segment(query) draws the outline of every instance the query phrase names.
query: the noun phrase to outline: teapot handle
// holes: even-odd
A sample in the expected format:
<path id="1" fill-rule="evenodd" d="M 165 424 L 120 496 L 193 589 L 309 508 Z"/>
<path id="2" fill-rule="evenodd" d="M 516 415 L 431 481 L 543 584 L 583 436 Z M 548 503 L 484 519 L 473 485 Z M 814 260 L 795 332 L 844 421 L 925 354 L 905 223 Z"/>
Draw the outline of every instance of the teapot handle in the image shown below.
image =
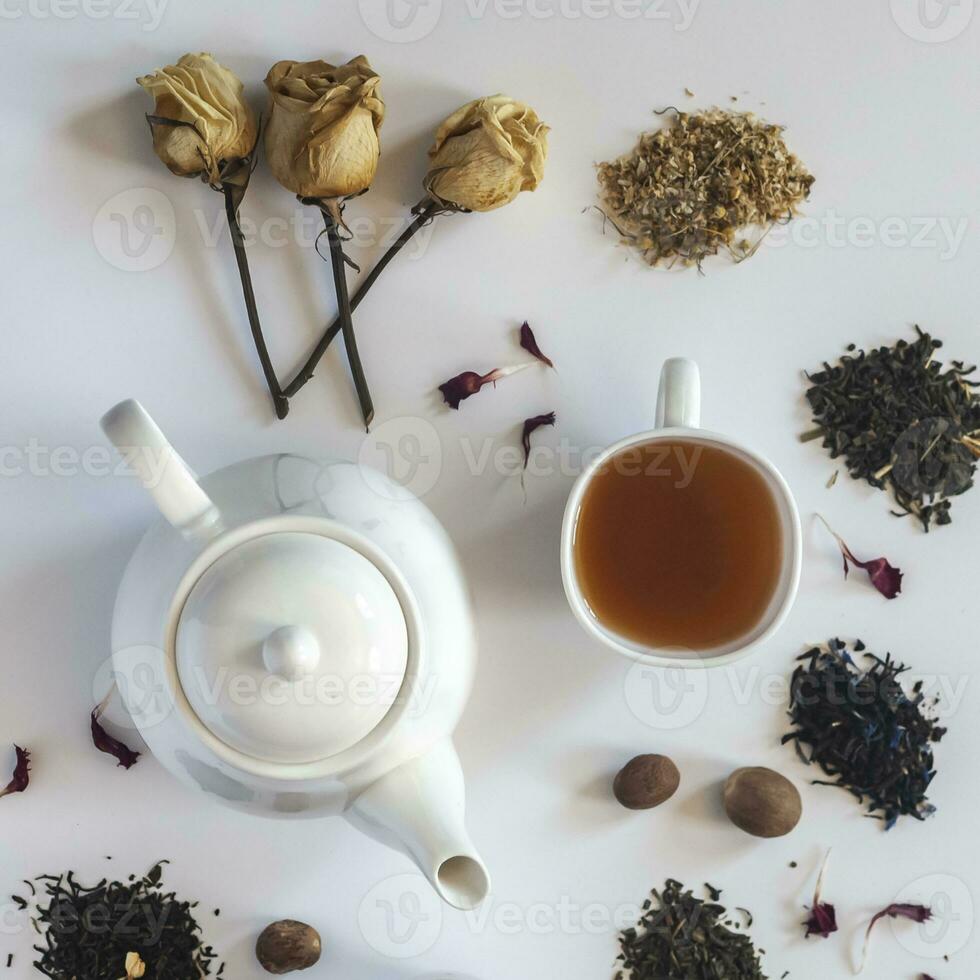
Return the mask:
<path id="1" fill-rule="evenodd" d="M 177 529 L 189 533 L 213 526 L 220 517 L 217 509 L 198 483 L 194 474 L 170 444 L 152 418 L 138 401 L 131 399 L 118 403 L 102 417 L 100 424 L 105 434 L 154 499 L 162 515 Z"/>

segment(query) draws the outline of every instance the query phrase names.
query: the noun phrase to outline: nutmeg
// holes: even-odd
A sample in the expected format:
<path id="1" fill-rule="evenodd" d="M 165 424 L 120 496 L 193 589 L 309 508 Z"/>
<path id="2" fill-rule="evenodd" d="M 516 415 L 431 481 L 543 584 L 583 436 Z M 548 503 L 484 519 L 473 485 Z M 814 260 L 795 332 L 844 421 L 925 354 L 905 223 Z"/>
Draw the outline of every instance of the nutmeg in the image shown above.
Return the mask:
<path id="1" fill-rule="evenodd" d="M 295 920 L 285 919 L 273 923 L 266 927 L 260 935 L 256 945 L 256 955 L 262 967 L 271 974 L 280 975 L 309 968 L 319 961 L 321 954 L 321 939 L 318 933 L 313 927 Z"/>
<path id="2" fill-rule="evenodd" d="M 679 785 L 680 777 L 679 771 L 673 761 L 666 756 L 655 754 L 645 754 L 634 758 L 625 765 L 615 778 L 613 788 L 616 798 L 624 807 L 636 810 L 653 808 L 663 803 L 674 795 Z"/>
<path id="3" fill-rule="evenodd" d="M 802 801 L 798 790 L 787 778 L 770 769 L 762 767 L 747 767 L 738 769 L 731 774 L 726 782 L 724 792 L 724 803 L 727 814 L 733 823 L 748 834 L 764 838 L 781 837 L 791 832 L 797 826 L 802 814 Z"/>

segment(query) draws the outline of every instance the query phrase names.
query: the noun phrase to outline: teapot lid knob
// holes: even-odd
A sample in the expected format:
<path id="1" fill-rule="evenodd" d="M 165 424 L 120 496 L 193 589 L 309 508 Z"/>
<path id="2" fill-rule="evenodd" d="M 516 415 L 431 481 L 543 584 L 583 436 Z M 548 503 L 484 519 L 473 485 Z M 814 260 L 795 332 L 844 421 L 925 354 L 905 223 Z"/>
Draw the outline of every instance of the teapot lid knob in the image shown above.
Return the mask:
<path id="1" fill-rule="evenodd" d="M 320 662 L 320 648 L 316 635 L 308 627 L 293 625 L 277 628 L 265 639 L 262 649 L 263 662 L 268 671 L 287 680 L 295 681 L 312 673 Z"/>

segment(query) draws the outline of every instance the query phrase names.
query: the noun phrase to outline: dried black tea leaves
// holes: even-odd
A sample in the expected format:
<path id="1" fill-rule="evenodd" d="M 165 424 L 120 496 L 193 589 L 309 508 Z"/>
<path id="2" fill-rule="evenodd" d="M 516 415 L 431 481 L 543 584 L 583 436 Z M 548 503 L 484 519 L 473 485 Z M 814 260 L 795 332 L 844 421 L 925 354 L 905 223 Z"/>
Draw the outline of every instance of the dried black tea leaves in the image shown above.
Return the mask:
<path id="1" fill-rule="evenodd" d="M 524 321 L 520 329 L 520 346 L 549 367 L 554 368 L 554 364 L 552 360 L 541 351 L 534 334 L 528 322 Z"/>
<path id="2" fill-rule="evenodd" d="M 10 780 L 7 785 L 0 790 L 0 798 L 11 794 L 24 792 L 28 787 L 30 780 L 30 752 L 20 747 L 15 745 L 15 767 Z"/>
<path id="3" fill-rule="evenodd" d="M 705 258 L 724 250 L 737 262 L 753 254 L 766 231 L 776 223 L 789 221 L 809 194 L 814 179 L 785 145 L 782 126 L 770 124 L 751 114 L 715 108 L 692 114 L 676 110 L 668 126 L 642 135 L 633 151 L 617 160 L 598 165 L 603 209 L 625 241 L 634 246 L 650 266 L 679 263 L 700 266 Z M 754 245 L 745 237 L 754 226 L 760 234 Z"/>
<path id="4" fill-rule="evenodd" d="M 929 907 L 910 903 L 892 903 L 874 916 L 870 922 L 865 935 L 861 965 L 859 971 L 864 969 L 867 961 L 870 937 L 876 923 L 885 917 L 896 918 L 904 918 L 919 923 L 929 921 L 932 917 L 932 912 Z"/>
<path id="5" fill-rule="evenodd" d="M 803 762 L 818 765 L 831 780 L 813 780 L 813 784 L 843 787 L 868 807 L 867 815 L 883 821 L 889 830 L 901 815 L 923 820 L 935 811 L 925 795 L 935 775 L 933 747 L 947 733 L 928 713 L 921 682 L 916 682 L 910 694 L 903 689 L 899 678 L 908 668 L 892 660 L 890 653 L 883 659 L 866 651 L 862 641 L 854 643 L 854 653 L 862 653 L 870 665 L 865 669 L 858 667 L 843 641 L 832 639 L 826 647 L 815 647 L 802 654 L 791 679 L 789 712 L 794 728 L 781 739 L 783 744 L 793 741 Z"/>
<path id="6" fill-rule="evenodd" d="M 830 854 L 829 849 L 819 871 L 809 918 L 803 924 L 805 928 L 805 939 L 815 934 L 825 939 L 838 930 L 835 905 L 822 901 L 822 889 Z"/>
<path id="7" fill-rule="evenodd" d="M 211 975 L 216 965 L 219 977 L 225 966 L 216 964 L 217 957 L 211 947 L 204 944 L 193 913 L 197 904 L 179 900 L 174 893 L 162 890 L 162 861 L 143 878 L 132 877 L 126 882 L 110 882 L 104 879 L 92 887 L 79 884 L 72 872 L 35 878 L 42 886 L 32 915 L 44 941 L 34 947 L 39 955 L 33 966 L 42 974 L 55 980 L 118 980 L 129 977 L 144 977 L 148 980 L 187 980 Z"/>
<path id="8" fill-rule="evenodd" d="M 100 704 L 91 712 L 90 721 L 91 734 L 93 743 L 99 751 L 113 755 L 117 760 L 117 766 L 128 770 L 137 762 L 141 754 L 131 749 L 119 740 L 108 733 L 102 725 L 100 719 L 116 689 L 115 684 Z"/>
<path id="9" fill-rule="evenodd" d="M 637 926 L 625 930 L 619 937 L 621 968 L 617 969 L 615 980 L 753 980 L 768 980 L 762 969 L 759 954 L 748 934 L 732 931 L 726 908 L 715 902 L 698 899 L 678 881 L 668 879 L 662 890 L 653 890 L 651 898 L 644 903 L 642 916 Z"/>
<path id="10" fill-rule="evenodd" d="M 951 499 L 970 488 L 980 450 L 980 403 L 975 390 L 980 384 L 968 379 L 976 368 L 954 360 L 946 369 L 934 356 L 943 343 L 916 327 L 916 340 L 911 343 L 904 340 L 866 352 L 851 347 L 835 366 L 825 363 L 822 370 L 807 376 L 810 386 L 806 393 L 817 428 L 803 435 L 804 439 L 821 438 L 832 458 L 843 457 L 850 476 L 889 491 L 900 508 L 898 516 L 913 515 L 927 532 L 933 524 L 949 525 Z"/>
<path id="11" fill-rule="evenodd" d="M 845 578 L 847 578 L 851 564 L 866 571 L 873 586 L 887 599 L 894 599 L 901 591 L 903 574 L 900 569 L 891 565 L 886 558 L 882 557 L 865 561 L 857 559 L 841 536 L 836 533 L 822 516 L 818 514 L 817 516 L 837 542 L 841 552 Z"/>

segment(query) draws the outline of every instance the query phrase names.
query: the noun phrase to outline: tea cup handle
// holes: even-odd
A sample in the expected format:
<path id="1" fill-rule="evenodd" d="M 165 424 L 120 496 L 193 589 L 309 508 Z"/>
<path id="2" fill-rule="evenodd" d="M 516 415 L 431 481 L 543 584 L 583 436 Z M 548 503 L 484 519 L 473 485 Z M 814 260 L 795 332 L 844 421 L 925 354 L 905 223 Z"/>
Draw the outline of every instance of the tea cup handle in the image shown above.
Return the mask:
<path id="1" fill-rule="evenodd" d="M 658 392 L 656 419 L 656 428 L 698 428 L 700 424 L 700 405 L 701 397 L 700 374 L 696 362 L 687 358 L 670 358 L 663 364 Z"/>

